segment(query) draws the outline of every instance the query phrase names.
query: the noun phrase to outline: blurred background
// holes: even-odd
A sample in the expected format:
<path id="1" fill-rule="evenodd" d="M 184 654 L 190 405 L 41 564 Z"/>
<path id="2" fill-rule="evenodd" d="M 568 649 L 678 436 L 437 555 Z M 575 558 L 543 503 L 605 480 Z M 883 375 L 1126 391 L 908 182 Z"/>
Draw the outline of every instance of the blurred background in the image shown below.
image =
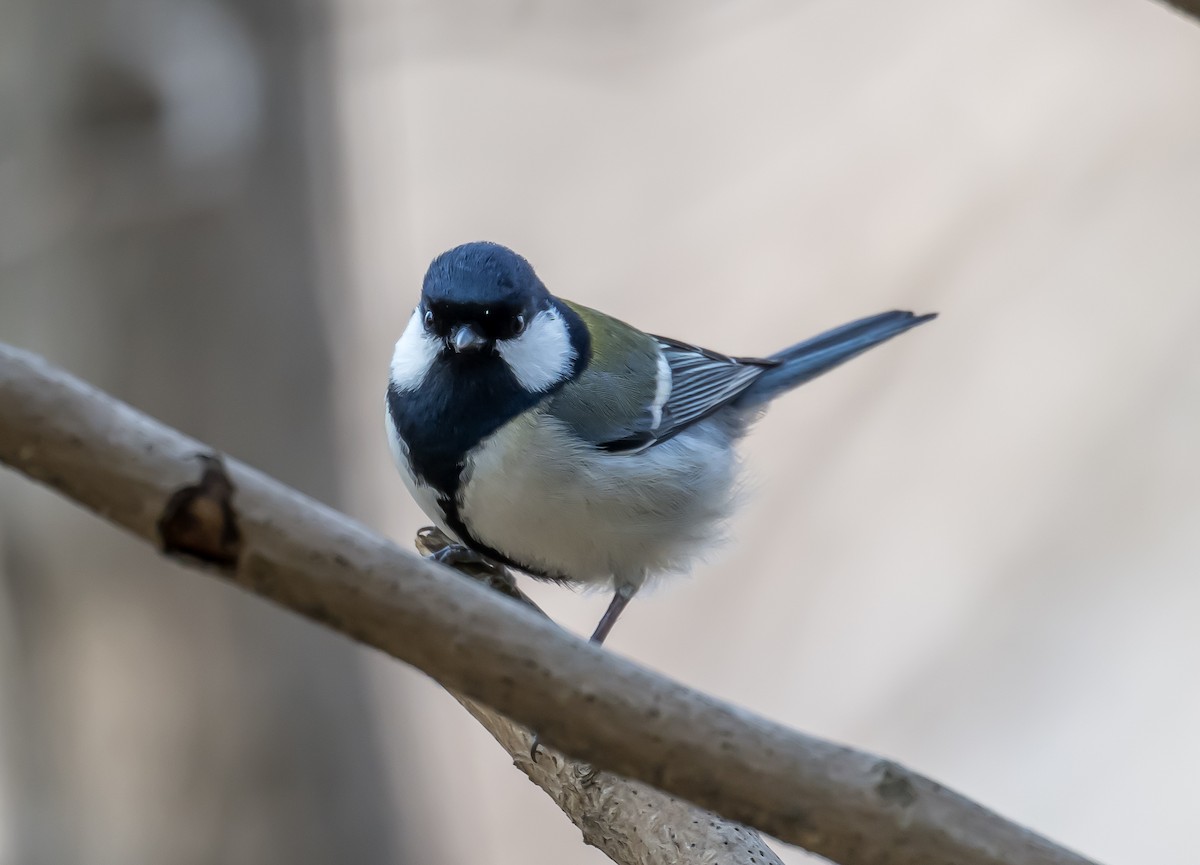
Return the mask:
<path id="1" fill-rule="evenodd" d="M 551 289 L 656 331 L 732 353 L 765 353 L 857 316 L 898 306 L 943 316 L 779 402 L 744 447 L 751 494 L 724 550 L 690 576 L 637 599 L 610 639 L 611 650 L 796 728 L 897 759 L 1088 855 L 1110 863 L 1195 863 L 1200 759 L 1200 339 L 1200 25 L 1148 0 L 563 3 L 393 0 L 4 0 L 0 5 L 0 335 L 408 544 L 422 520 L 393 472 L 381 427 L 386 364 L 433 255 L 466 239 L 500 240 L 529 257 Z M 604 860 L 447 695 L 425 677 L 201 575 L 189 573 L 13 474 L 0 472 L 0 863 L 596 863 Z M 608 599 L 531 585 L 538 600 L 571 629 L 589 631 Z"/>

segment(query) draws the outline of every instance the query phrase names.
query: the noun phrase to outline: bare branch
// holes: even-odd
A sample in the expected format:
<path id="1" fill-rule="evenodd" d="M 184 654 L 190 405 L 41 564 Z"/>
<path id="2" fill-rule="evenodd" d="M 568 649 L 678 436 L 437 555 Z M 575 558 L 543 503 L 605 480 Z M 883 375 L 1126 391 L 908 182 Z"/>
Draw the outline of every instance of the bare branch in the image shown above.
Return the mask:
<path id="1" fill-rule="evenodd" d="M 1193 20 L 1200 19 L 1200 0 L 1160 0 L 1164 5 L 1168 5 L 1191 17 Z"/>
<path id="2" fill-rule="evenodd" d="M 683 862 L 703 861 L 718 865 L 783 865 L 757 831 L 727 820 L 640 783 L 595 770 L 586 763 L 571 760 L 553 751 L 540 750 L 536 763 L 529 756 L 530 737 L 527 731 L 490 709 L 465 698 L 459 700 L 514 758 L 514 764 L 544 790 L 580 829 L 585 840 L 622 865 L 678 865 Z"/>
<path id="3" fill-rule="evenodd" d="M 353 521 L 240 463 L 215 461 L 211 450 L 21 351 L 0 346 L 0 459 L 150 542 L 197 561 L 224 578 L 422 669 L 443 685 L 539 731 L 545 743 L 610 772 L 634 779 L 848 865 L 1086 865 L 1087 860 L 892 762 L 801 734 L 688 689 L 570 635 L 521 605 L 397 548 Z"/>
<path id="4" fill-rule="evenodd" d="M 544 790 L 581 831 L 585 840 L 622 865 L 677 865 L 681 862 L 702 861 L 715 865 L 783 865 L 757 832 L 641 784 L 610 774 L 541 747 L 536 760 L 531 757 L 531 736 L 528 730 L 481 704 L 451 691 L 469 712 L 486 728 L 514 760 L 514 765 Z M 503 566 L 455 565 L 462 573 L 515 598 L 534 611 L 545 615 L 533 600 L 519 590 L 511 574 Z M 438 530 L 431 527 L 418 532 L 416 546 L 424 555 L 444 550 L 451 542 Z"/>

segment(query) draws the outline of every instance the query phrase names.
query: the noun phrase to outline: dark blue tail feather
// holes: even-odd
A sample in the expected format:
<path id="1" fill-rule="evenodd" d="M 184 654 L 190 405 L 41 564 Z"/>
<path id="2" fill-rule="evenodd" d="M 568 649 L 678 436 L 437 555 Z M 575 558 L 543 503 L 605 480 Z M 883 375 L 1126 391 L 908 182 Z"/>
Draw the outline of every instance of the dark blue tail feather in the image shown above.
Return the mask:
<path id="1" fill-rule="evenodd" d="M 937 317 L 936 313 L 917 316 L 907 311 L 890 311 L 858 320 L 833 329 L 772 355 L 771 360 L 778 361 L 778 365 L 767 370 L 734 402 L 738 408 L 755 408 L 884 342 L 914 327 Z"/>

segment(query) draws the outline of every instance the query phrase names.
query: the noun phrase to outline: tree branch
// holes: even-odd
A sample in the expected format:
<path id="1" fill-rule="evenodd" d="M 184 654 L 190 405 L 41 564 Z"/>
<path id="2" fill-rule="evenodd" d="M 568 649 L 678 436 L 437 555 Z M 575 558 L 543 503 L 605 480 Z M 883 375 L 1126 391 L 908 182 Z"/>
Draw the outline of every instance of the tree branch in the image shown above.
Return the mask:
<path id="1" fill-rule="evenodd" d="M 525 729 L 483 705 L 457 695 L 464 706 L 513 757 L 515 765 L 548 794 L 581 831 L 585 841 L 623 865 L 678 865 L 682 862 L 703 861 L 718 865 L 783 865 L 758 832 L 701 809 L 645 785 L 594 769 L 586 763 L 571 760 L 553 751 L 540 750 L 536 763 L 529 757 L 530 737 Z"/>
<path id="2" fill-rule="evenodd" d="M 1163 4 L 1172 7 L 1190 17 L 1194 21 L 1200 18 L 1200 0 L 1160 0 Z"/>
<path id="3" fill-rule="evenodd" d="M 1087 865 L 1087 860 L 890 761 L 801 734 L 679 685 L 566 633 L 539 615 L 454 573 L 408 554 L 346 517 L 233 460 L 223 463 L 207 448 L 23 352 L 0 345 L 0 459 L 147 541 L 200 563 L 225 579 L 410 663 L 448 687 L 540 732 L 543 742 L 610 772 L 644 783 L 848 865 Z"/>
<path id="4" fill-rule="evenodd" d="M 570 760 L 557 752 L 541 747 L 536 761 L 531 756 L 531 736 L 529 731 L 491 709 L 460 694 L 450 691 L 513 758 L 514 765 L 546 792 L 580 830 L 585 841 L 623 865 L 674 865 L 688 861 L 707 861 L 714 865 L 783 865 L 757 832 L 681 801 L 645 785 L 607 773 L 598 772 L 586 763 Z M 519 590 L 510 573 L 501 566 L 458 565 L 460 572 L 516 599 L 538 613 L 545 615 L 532 599 Z M 438 529 L 428 528 L 418 533 L 416 545 L 423 554 L 435 553 L 449 545 L 449 541 Z"/>

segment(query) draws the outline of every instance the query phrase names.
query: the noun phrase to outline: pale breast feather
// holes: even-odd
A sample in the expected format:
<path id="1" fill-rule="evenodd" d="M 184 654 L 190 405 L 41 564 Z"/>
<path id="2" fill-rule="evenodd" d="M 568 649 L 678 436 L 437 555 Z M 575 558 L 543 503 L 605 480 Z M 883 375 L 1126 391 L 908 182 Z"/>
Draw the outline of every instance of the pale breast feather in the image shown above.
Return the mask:
<path id="1" fill-rule="evenodd" d="M 460 514 L 474 537 L 521 567 L 538 573 L 583 583 L 610 584 L 613 579 L 639 584 L 647 575 L 685 569 L 695 556 L 720 539 L 719 526 L 730 510 L 737 466 L 725 427 L 701 422 L 657 449 L 633 458 L 601 452 L 577 438 L 562 422 L 534 409 L 503 428 L 468 454 L 461 493 Z"/>

